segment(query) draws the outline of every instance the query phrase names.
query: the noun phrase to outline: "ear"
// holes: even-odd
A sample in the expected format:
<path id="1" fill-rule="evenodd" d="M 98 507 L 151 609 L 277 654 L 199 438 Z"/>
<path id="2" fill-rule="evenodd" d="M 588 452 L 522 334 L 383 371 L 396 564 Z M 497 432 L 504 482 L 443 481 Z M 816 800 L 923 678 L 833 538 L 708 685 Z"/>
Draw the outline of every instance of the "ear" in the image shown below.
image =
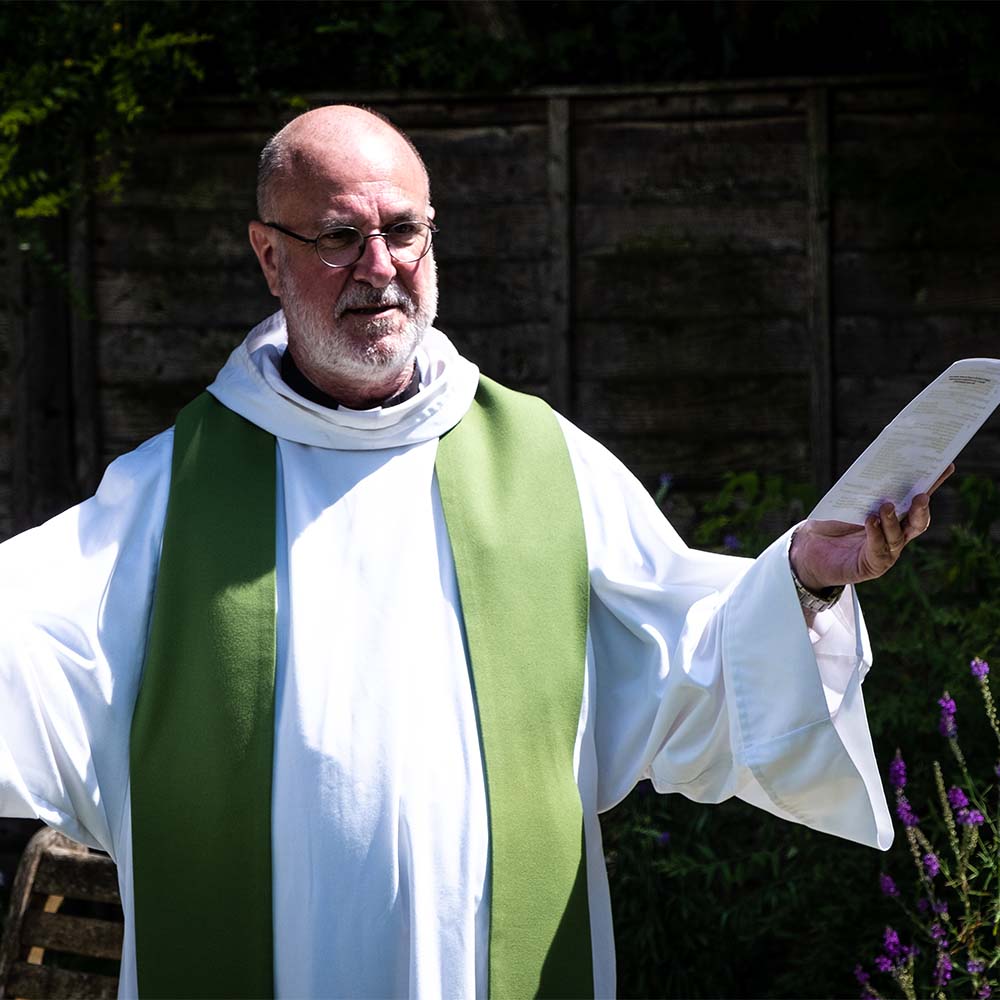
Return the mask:
<path id="1" fill-rule="evenodd" d="M 258 221 L 250 221 L 249 226 L 249 240 L 256 255 L 271 294 L 280 298 L 279 264 L 276 244 L 281 235 Z"/>

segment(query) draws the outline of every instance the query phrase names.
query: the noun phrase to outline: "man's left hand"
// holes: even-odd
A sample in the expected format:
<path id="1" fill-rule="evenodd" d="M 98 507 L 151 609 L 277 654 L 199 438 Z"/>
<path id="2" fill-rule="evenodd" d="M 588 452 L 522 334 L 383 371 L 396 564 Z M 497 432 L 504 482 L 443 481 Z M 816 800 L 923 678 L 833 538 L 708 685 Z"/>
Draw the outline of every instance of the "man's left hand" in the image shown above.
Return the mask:
<path id="1" fill-rule="evenodd" d="M 930 497 L 955 469 L 951 464 L 927 492 L 915 496 L 905 517 L 898 518 L 892 503 L 887 502 L 882 504 L 877 514 L 870 514 L 863 526 L 839 521 L 808 520 L 795 532 L 789 556 L 792 566 L 801 583 L 810 590 L 818 592 L 830 587 L 863 582 L 881 576 L 893 566 L 907 544 L 926 530 L 930 523 Z"/>

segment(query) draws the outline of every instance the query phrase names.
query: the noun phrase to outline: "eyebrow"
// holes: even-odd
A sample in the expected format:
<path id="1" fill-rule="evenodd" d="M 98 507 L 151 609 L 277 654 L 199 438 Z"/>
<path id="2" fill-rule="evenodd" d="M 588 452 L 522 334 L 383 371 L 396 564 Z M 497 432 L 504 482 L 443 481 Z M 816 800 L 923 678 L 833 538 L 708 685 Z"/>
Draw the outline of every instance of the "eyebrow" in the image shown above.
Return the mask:
<path id="1" fill-rule="evenodd" d="M 380 223 L 380 228 L 386 228 L 403 221 L 413 221 L 428 222 L 427 213 L 413 209 L 396 211 L 387 216 L 384 222 Z M 333 228 L 346 227 L 358 229 L 357 217 L 346 216 L 332 216 L 321 220 L 317 223 L 319 232 L 323 232 Z"/>

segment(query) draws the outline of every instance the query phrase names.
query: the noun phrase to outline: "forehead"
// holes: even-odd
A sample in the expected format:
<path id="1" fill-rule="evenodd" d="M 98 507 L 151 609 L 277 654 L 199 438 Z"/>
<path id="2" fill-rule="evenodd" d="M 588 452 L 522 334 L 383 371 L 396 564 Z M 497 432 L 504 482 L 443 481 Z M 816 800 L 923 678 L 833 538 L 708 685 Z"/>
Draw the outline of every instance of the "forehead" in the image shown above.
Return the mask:
<path id="1" fill-rule="evenodd" d="M 287 220 L 292 213 L 301 222 L 317 222 L 329 219 L 382 222 L 386 216 L 427 211 L 429 198 L 427 179 L 422 166 L 406 143 L 395 134 L 354 134 L 341 137 L 317 137 L 295 145 L 288 168 L 278 180 L 277 200 Z"/>

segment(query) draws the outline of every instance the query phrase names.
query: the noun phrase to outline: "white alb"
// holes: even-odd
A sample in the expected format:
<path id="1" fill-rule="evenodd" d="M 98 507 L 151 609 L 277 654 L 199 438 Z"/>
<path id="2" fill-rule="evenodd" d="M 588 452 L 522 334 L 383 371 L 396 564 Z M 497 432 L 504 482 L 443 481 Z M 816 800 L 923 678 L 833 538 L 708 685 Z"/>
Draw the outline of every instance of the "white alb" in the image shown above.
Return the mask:
<path id="1" fill-rule="evenodd" d="M 399 406 L 363 411 L 325 409 L 295 394 L 278 375 L 286 330 L 280 313 L 253 330 L 209 389 L 220 401 L 278 437 L 278 656 L 273 808 L 275 969 L 278 997 L 485 997 L 488 829 L 481 760 L 452 559 L 433 471 L 438 436 L 460 420 L 473 398 L 479 372 L 436 330 L 420 351 L 421 391 Z M 589 556 L 592 602 L 585 687 L 575 757 L 585 819 L 596 995 L 615 993 L 610 908 L 598 819 L 644 777 L 660 790 L 711 802 L 735 795 L 789 820 L 885 849 L 893 836 L 864 713 L 861 684 L 870 660 L 866 631 L 852 589 L 807 631 L 789 574 L 786 534 L 755 561 L 688 550 L 635 479 L 601 446 L 561 419 L 579 487 Z M 107 850 L 118 863 L 127 927 L 120 996 L 136 996 L 129 793 L 128 734 L 141 673 L 169 485 L 172 433 L 168 430 L 111 464 L 95 497 L 0 547 L 0 815 L 39 817 L 75 838 Z"/>

